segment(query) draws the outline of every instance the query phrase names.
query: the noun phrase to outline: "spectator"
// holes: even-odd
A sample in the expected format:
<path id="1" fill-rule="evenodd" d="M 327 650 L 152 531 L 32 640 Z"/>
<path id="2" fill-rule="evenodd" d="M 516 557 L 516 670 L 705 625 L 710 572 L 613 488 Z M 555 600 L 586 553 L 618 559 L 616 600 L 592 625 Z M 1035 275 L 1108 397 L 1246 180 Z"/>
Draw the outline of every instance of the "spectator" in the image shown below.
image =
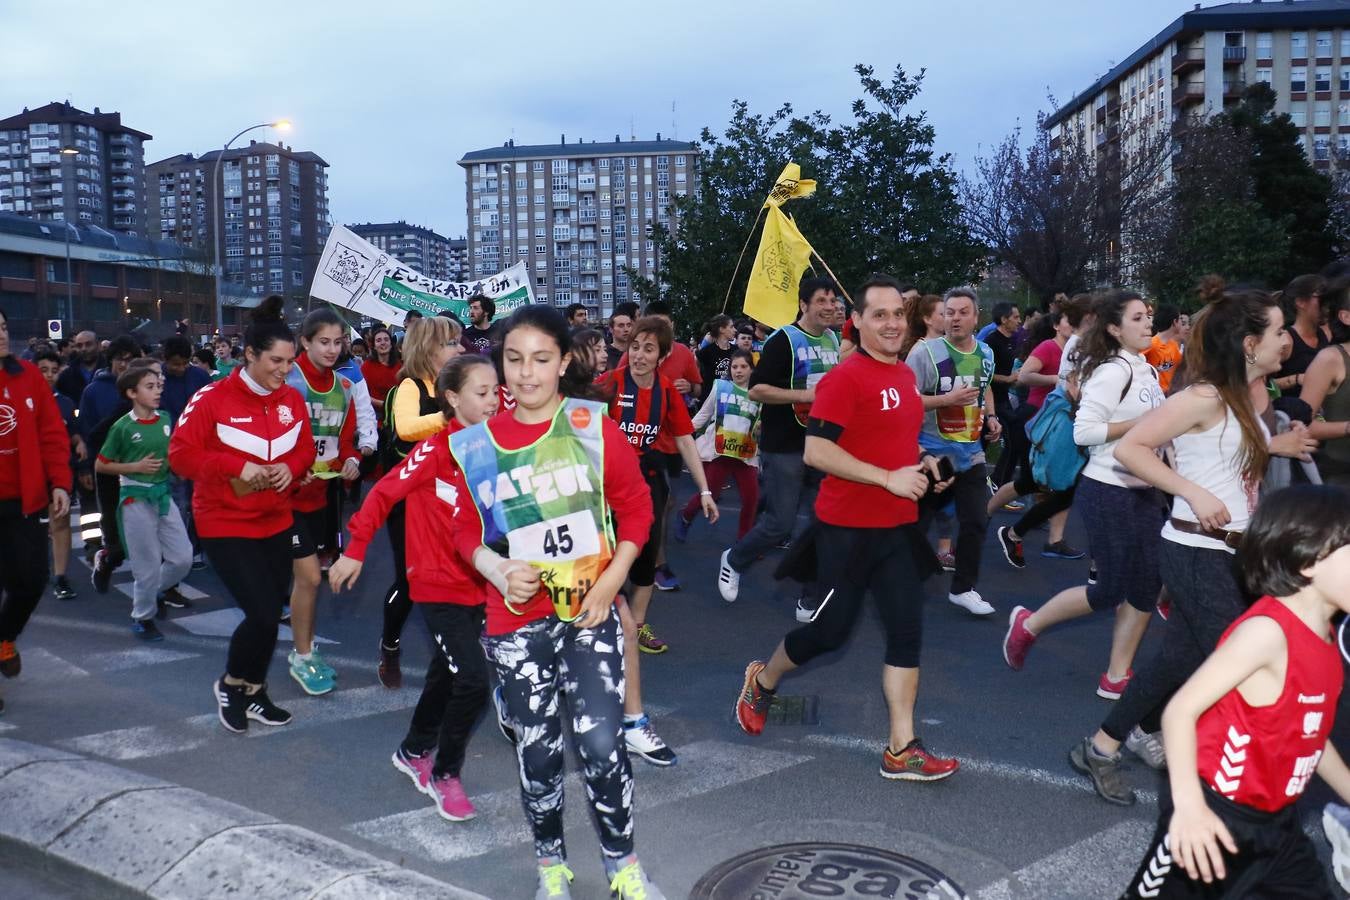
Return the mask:
<path id="1" fill-rule="evenodd" d="M 57 390 L 70 399 L 72 403 L 78 407 L 85 388 L 89 385 L 100 366 L 100 355 L 98 339 L 93 331 L 83 331 L 76 334 L 73 344 L 73 354 L 67 366 L 58 377 Z"/>
<path id="2" fill-rule="evenodd" d="M 500 325 L 492 321 L 496 312 L 493 300 L 485 296 L 478 295 L 471 298 L 469 302 L 469 326 L 463 329 L 461 342 L 466 352 L 489 356 L 493 346 L 500 342 Z"/>

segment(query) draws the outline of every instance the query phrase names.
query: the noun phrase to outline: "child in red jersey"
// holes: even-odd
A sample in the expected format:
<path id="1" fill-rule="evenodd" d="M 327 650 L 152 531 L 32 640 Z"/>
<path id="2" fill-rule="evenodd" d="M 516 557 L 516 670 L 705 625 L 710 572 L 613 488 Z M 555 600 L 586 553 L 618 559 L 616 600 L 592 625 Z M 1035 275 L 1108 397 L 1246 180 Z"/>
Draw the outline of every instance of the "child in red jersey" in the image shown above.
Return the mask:
<path id="1" fill-rule="evenodd" d="M 1157 833 L 1124 897 L 1331 897 L 1324 873 L 1294 807 L 1315 772 L 1344 800 L 1350 800 L 1350 770 L 1328 740 L 1342 687 L 1343 667 L 1331 623 L 1333 616 L 1350 610 L 1350 492 L 1334 487 L 1304 485 L 1265 497 L 1247 528 L 1238 557 L 1246 591 L 1261 598 L 1225 632 L 1213 654 L 1173 697 L 1162 719 L 1172 794 L 1163 801 Z"/>

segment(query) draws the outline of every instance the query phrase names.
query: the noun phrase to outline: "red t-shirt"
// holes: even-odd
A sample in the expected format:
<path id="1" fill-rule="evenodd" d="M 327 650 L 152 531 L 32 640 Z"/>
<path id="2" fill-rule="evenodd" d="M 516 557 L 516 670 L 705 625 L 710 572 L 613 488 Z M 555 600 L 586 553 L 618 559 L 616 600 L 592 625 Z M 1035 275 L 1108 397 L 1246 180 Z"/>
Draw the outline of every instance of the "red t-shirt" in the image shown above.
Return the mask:
<path id="1" fill-rule="evenodd" d="M 392 389 L 398 386 L 399 382 L 398 375 L 401 368 L 401 363 L 390 365 L 382 364 L 372 356 L 368 358 L 362 363 L 361 370 L 362 377 L 366 381 L 371 399 L 383 403 Z"/>
<path id="2" fill-rule="evenodd" d="M 615 393 L 609 403 L 609 414 L 639 455 L 656 448 L 662 436 L 668 436 L 674 453 L 674 438 L 692 434 L 694 429 L 683 397 L 659 370 L 651 388 L 640 388 L 632 377 L 629 368 L 625 367 L 601 375 L 596 383 Z"/>
<path id="3" fill-rule="evenodd" d="M 923 419 L 923 405 L 912 370 L 901 361 L 890 365 L 875 359 L 860 349 L 828 372 L 818 384 L 810 418 L 841 429 L 834 442 L 860 460 L 889 470 L 917 464 L 920 453 L 918 438 Z M 815 508 L 820 521 L 837 526 L 876 528 L 892 527 L 917 521 L 917 504 L 878 487 L 827 475 L 821 485 Z"/>
<path id="4" fill-rule="evenodd" d="M 683 378 L 696 388 L 703 383 L 695 354 L 684 344 L 676 341 L 672 346 L 671 351 L 659 365 L 658 373 L 672 385 L 679 379 Z M 673 434 L 662 432 L 651 448 L 662 453 L 673 454 L 677 452 Z M 627 363 L 627 354 L 625 353 L 615 368 L 625 367 Z M 695 389 L 690 394 L 695 397 L 699 397 L 699 391 Z"/>
<path id="5" fill-rule="evenodd" d="M 1052 339 L 1048 339 L 1040 343 L 1030 354 L 1042 363 L 1039 374 L 1046 375 L 1057 375 L 1062 357 L 1062 348 L 1058 342 Z M 1043 403 L 1045 398 L 1053 388 L 1049 386 L 1036 385 L 1029 389 L 1027 400 L 1029 405 L 1039 408 Z"/>

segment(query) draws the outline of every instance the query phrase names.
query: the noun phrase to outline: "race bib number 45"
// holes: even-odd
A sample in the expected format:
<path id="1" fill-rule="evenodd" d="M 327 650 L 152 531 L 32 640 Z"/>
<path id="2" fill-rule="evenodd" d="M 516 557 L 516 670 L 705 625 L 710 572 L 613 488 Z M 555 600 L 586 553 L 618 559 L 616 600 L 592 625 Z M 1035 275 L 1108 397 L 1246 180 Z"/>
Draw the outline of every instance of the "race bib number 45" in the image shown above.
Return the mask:
<path id="1" fill-rule="evenodd" d="M 537 562 L 555 562 L 577 560 L 600 553 L 599 537 L 590 511 L 582 510 L 567 515 L 521 527 L 508 532 L 509 558 Z"/>

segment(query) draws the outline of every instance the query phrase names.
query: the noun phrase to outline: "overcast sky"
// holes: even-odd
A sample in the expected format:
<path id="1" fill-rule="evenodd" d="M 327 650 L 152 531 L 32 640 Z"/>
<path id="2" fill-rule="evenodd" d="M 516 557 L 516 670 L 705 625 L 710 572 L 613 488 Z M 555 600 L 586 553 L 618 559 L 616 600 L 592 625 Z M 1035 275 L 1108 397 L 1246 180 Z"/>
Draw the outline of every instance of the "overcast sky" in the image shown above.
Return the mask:
<path id="1" fill-rule="evenodd" d="M 928 72 L 917 104 L 934 122 L 938 150 L 951 153 L 960 167 L 1019 123 L 1031 125 L 1050 92 L 1066 101 L 1192 6 L 1171 0 L 1071 3 L 1054 0 L 759 2 L 596 3 L 454 2 L 357 3 L 346 0 L 241 3 L 80 0 L 0 0 L 0 116 L 59 100 L 121 113 L 125 125 L 153 134 L 145 161 L 212 149 L 246 126 L 284 116 L 296 123 L 283 142 L 320 154 L 330 165 L 330 206 L 335 222 L 406 220 L 458 237 L 467 223 L 460 155 L 514 138 L 522 144 L 629 137 L 694 139 L 705 124 L 720 132 L 737 97 L 766 113 L 787 100 L 800 112 L 818 109 L 843 118 L 860 90 L 852 65 L 865 61 L 885 77 L 896 64 Z"/>

